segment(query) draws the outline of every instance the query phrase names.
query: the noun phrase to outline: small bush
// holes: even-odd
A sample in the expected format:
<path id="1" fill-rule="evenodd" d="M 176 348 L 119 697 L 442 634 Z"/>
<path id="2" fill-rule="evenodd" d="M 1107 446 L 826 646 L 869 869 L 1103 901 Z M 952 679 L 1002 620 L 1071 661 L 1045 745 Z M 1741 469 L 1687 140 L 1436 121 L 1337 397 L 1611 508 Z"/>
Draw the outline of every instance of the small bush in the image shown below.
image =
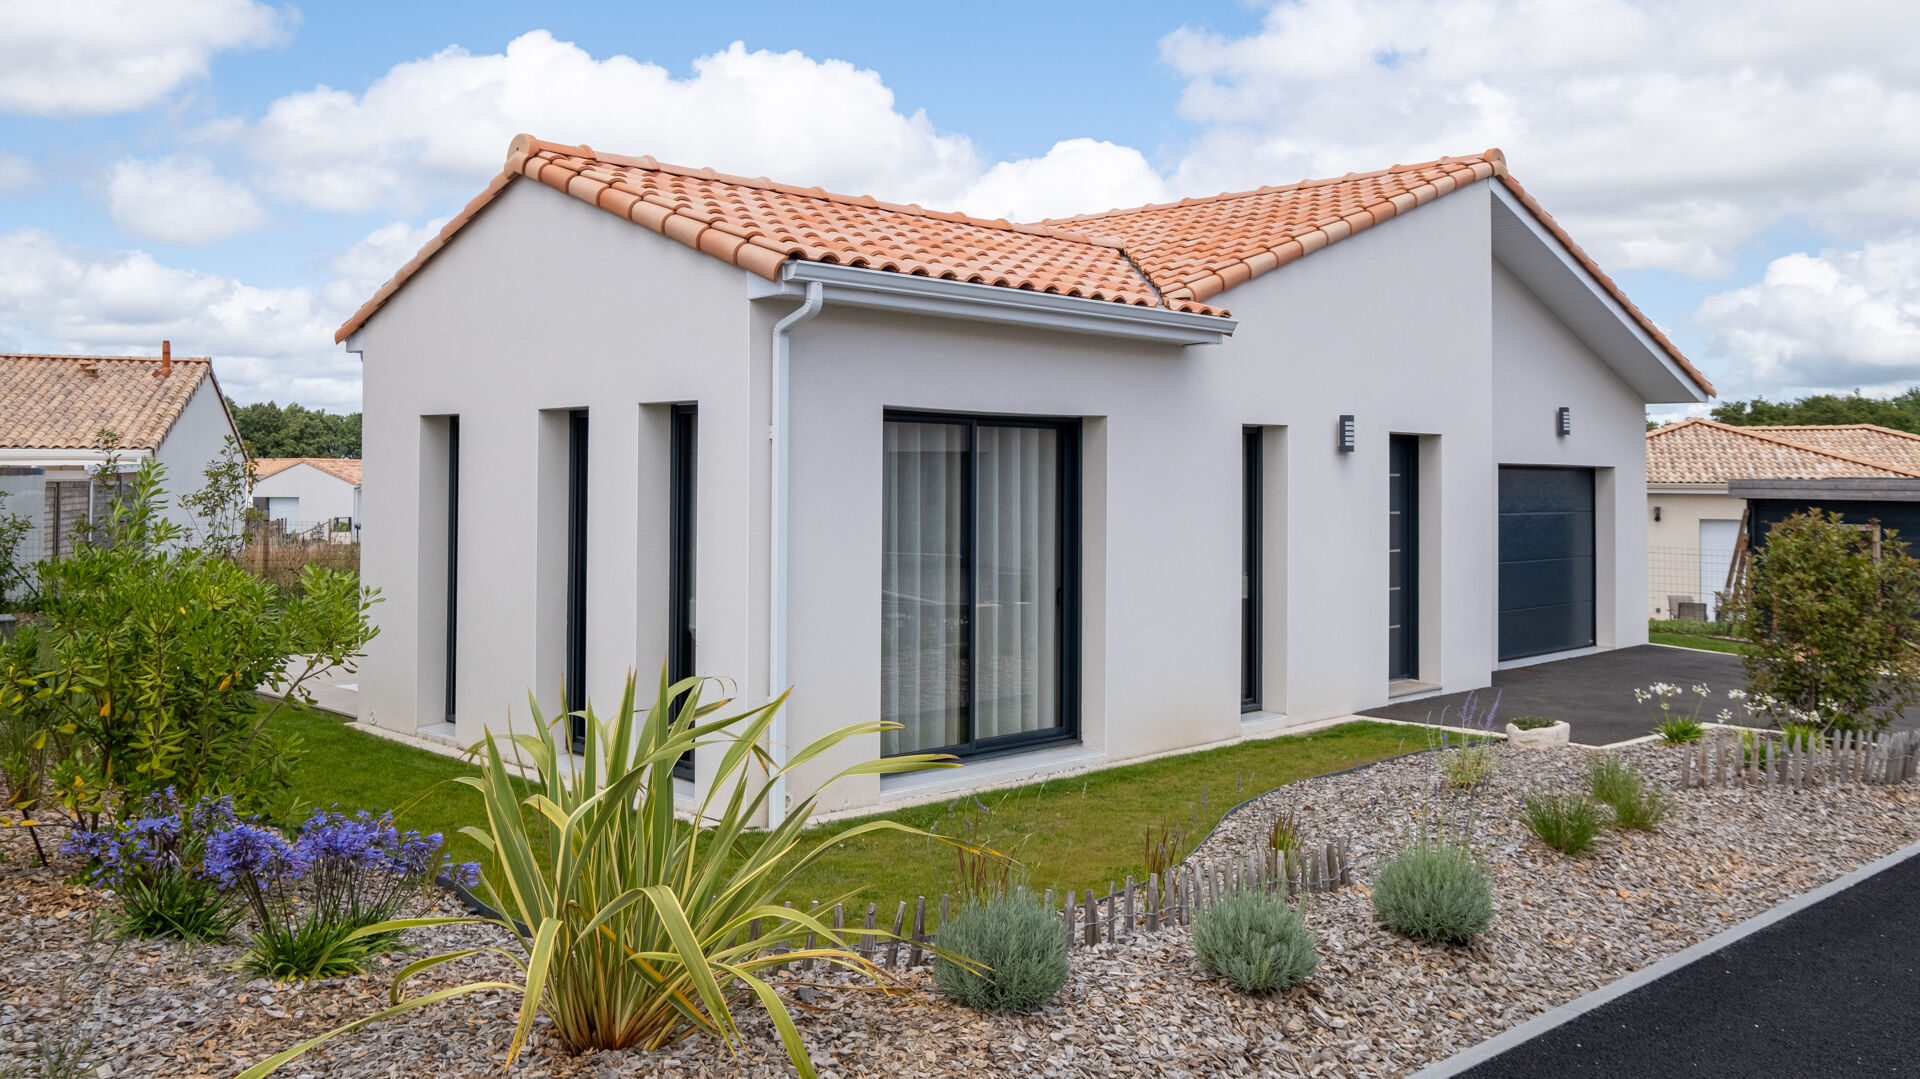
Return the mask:
<path id="1" fill-rule="evenodd" d="M 1374 877 L 1372 900 L 1377 915 L 1388 928 L 1417 940 L 1445 944 L 1464 944 L 1486 929 L 1492 920 L 1491 882 L 1485 867 L 1462 845 L 1423 840 L 1407 848 L 1379 870 Z"/>
<path id="2" fill-rule="evenodd" d="M 1527 797 L 1523 803 L 1522 819 L 1531 833 L 1545 844 L 1568 855 L 1578 855 L 1591 847 L 1602 826 L 1601 815 L 1595 802 L 1583 794 L 1562 793 L 1558 794 L 1538 794 Z"/>
<path id="3" fill-rule="evenodd" d="M 85 876 L 92 883 L 111 887 L 115 897 L 108 924 L 119 935 L 138 938 L 167 938 L 191 942 L 222 940 L 238 922 L 242 912 L 202 870 L 207 833 L 235 822 L 230 799 L 203 799 L 189 811 L 170 788 L 147 799 L 141 816 L 125 824 L 74 833 L 62 848 L 62 853 L 86 857 L 89 863 Z"/>
<path id="4" fill-rule="evenodd" d="M 1615 827 L 1652 832 L 1665 817 L 1669 807 L 1659 789 L 1650 784 L 1639 770 L 1615 755 L 1608 755 L 1592 761 L 1589 772 L 1589 786 L 1593 799 L 1612 808 Z"/>
<path id="5" fill-rule="evenodd" d="M 967 1006 L 990 1012 L 1031 1012 L 1044 1006 L 1069 977 L 1068 944 L 1061 921 L 1028 892 L 1018 891 L 968 907 L 938 932 L 938 945 L 943 950 L 971 960 L 987 969 L 975 972 L 946 957 L 936 957 L 933 975 L 936 985 L 947 996 Z"/>
<path id="6" fill-rule="evenodd" d="M 1554 726 L 1556 721 L 1547 717 L 1539 716 L 1519 716 L 1509 722 L 1518 729 L 1524 731 L 1548 728 Z"/>
<path id="7" fill-rule="evenodd" d="M 1197 958 L 1205 969 L 1245 993 L 1270 993 L 1299 984 L 1313 974 L 1318 964 L 1315 936 L 1305 924 L 1301 912 L 1277 894 L 1248 893 L 1229 896 L 1194 916 L 1191 936 Z"/>
<path id="8" fill-rule="evenodd" d="M 1705 728 L 1703 724 L 1692 717 L 1675 715 L 1662 721 L 1654 730 L 1665 744 L 1676 745 L 1696 743 L 1704 736 Z"/>
<path id="9" fill-rule="evenodd" d="M 1788 722 L 1780 725 L 1783 743 L 1803 752 L 1811 752 L 1815 747 L 1824 744 L 1824 733 L 1817 725 Z"/>
<path id="10" fill-rule="evenodd" d="M 1442 751 L 1440 758 L 1441 773 L 1447 785 L 1456 789 L 1470 789 L 1479 787 L 1489 780 L 1498 763 L 1497 748 L 1492 742 L 1462 745 L 1459 749 Z"/>

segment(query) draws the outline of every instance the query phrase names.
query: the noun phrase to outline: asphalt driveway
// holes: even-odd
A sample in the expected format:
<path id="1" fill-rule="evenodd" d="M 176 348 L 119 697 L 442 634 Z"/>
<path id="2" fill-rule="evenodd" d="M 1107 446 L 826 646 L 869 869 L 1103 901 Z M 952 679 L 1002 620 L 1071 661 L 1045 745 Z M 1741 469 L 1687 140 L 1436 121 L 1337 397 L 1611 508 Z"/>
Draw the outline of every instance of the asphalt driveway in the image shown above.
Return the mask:
<path id="1" fill-rule="evenodd" d="M 1649 734 L 1655 722 L 1651 705 L 1635 701 L 1632 691 L 1661 681 L 1685 687 L 1705 683 L 1714 694 L 1701 718 L 1710 721 L 1725 704 L 1724 691 L 1745 686 L 1740 656 L 1656 645 L 1644 645 L 1494 672 L 1491 690 L 1480 690 L 1475 706 L 1483 709 L 1493 693 L 1499 694 L 1496 728 L 1515 716 L 1540 715 L 1570 723 L 1572 740 L 1586 745 L 1605 745 Z M 1363 715 L 1413 722 L 1455 724 L 1467 693 L 1455 693 L 1366 710 Z"/>

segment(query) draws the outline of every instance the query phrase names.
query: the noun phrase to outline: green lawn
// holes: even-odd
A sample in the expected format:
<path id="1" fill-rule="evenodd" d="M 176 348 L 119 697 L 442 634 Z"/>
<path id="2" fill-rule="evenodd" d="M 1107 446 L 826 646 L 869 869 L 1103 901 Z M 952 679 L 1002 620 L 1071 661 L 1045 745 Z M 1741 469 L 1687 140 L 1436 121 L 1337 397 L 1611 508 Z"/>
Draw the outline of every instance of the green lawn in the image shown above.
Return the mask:
<path id="1" fill-rule="evenodd" d="M 1744 642 L 1706 635 L 1662 632 L 1654 631 L 1649 634 L 1650 643 L 1745 655 L 1749 648 Z"/>
<path id="2" fill-rule="evenodd" d="M 1355 721 L 1308 735 L 1258 741 L 897 811 L 890 818 L 943 834 L 968 836 L 1018 859 L 1035 888 L 1080 889 L 1143 874 L 1146 831 L 1174 827 L 1183 854 L 1203 839 L 1226 810 L 1240 802 L 1288 782 L 1427 748 L 1430 739 L 1419 727 Z M 329 713 L 287 707 L 272 721 L 275 728 L 300 734 L 306 751 L 295 767 L 294 793 L 316 807 L 381 810 L 401 805 L 435 784 L 471 771 L 460 761 L 362 733 Z M 955 890 L 956 868 L 951 848 L 933 841 L 881 833 L 851 841 L 811 869 L 784 897 L 802 902 L 856 892 L 863 900 L 888 901 Z M 446 834 L 455 860 L 479 860 L 479 849 L 457 829 L 480 821 L 480 796 L 462 785 L 444 784 L 399 817 L 401 827 Z M 861 821 L 824 824 L 808 834 L 814 843 Z"/>

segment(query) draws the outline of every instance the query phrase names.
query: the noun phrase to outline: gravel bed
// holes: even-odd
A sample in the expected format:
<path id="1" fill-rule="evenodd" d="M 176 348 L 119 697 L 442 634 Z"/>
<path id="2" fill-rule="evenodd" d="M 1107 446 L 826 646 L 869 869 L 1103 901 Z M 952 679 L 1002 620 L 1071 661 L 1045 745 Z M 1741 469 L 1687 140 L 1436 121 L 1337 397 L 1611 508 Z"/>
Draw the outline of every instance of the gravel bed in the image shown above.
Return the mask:
<path id="1" fill-rule="evenodd" d="M 1920 788 L 1863 787 L 1790 793 L 1729 788 L 1669 792 L 1674 810 L 1657 834 L 1607 834 L 1589 855 L 1570 860 L 1530 839 L 1514 813 L 1527 790 L 1580 783 L 1589 753 L 1574 748 L 1531 752 L 1507 749 L 1490 784 L 1472 796 L 1477 846 L 1495 870 L 1493 928 L 1469 948 L 1414 945 L 1375 924 L 1365 883 L 1313 899 L 1307 920 L 1319 935 L 1322 967 L 1308 985 L 1264 999 L 1243 996 L 1210 979 L 1194 962 L 1185 930 L 1175 928 L 1073 953 L 1073 978 L 1046 1010 L 1024 1017 L 983 1016 L 939 999 L 923 971 L 906 972 L 900 996 L 849 987 L 830 976 L 785 975 L 781 980 L 821 1074 L 831 1076 L 1401 1076 L 1673 953 L 1920 838 Z M 25 837 L 10 829 L 0 837 L 0 1075 L 39 1076 L 37 1046 L 88 1044 L 94 1076 L 231 1076 L 244 1065 L 382 1004 L 397 958 L 381 973 L 287 987 L 233 973 L 238 947 L 112 941 L 96 931 L 97 893 L 64 883 L 74 866 L 34 869 Z M 1227 820 L 1196 857 L 1225 860 L 1260 838 L 1276 810 L 1295 808 L 1310 841 L 1348 837 L 1361 882 L 1433 806 L 1434 757 L 1423 755 L 1281 787 Z M 518 997 L 493 992 L 370 1027 L 282 1069 L 283 1076 L 396 1077 L 500 1074 Z M 736 1058 L 714 1042 L 694 1038 L 665 1051 L 569 1055 L 538 1033 L 514 1074 L 523 1077 L 770 1076 L 791 1074 L 770 1023 L 743 1010 L 748 1044 Z M 413 991 L 511 973 L 502 959 L 474 958 L 418 979 Z M 494 929 L 464 926 L 417 934 L 418 952 L 507 942 Z M 1655 745 L 1623 750 L 1670 789 L 1677 756 Z"/>

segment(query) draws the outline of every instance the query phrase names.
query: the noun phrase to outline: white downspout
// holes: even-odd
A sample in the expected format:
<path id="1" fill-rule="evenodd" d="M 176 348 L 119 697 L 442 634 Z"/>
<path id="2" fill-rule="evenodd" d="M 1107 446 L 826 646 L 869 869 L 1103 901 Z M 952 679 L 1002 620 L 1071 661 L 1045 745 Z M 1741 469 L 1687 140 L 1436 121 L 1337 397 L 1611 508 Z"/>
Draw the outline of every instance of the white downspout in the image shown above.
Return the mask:
<path id="1" fill-rule="evenodd" d="M 770 532 L 768 666 L 770 700 L 788 686 L 789 376 L 789 332 L 818 315 L 825 301 L 822 282 L 808 282 L 804 304 L 774 324 L 772 334 L 771 415 Z M 788 755 L 788 708 L 783 708 L 772 719 L 769 738 L 774 769 L 784 768 Z M 770 784 L 768 803 L 768 828 L 779 827 L 787 813 L 785 776 L 776 774 Z"/>

